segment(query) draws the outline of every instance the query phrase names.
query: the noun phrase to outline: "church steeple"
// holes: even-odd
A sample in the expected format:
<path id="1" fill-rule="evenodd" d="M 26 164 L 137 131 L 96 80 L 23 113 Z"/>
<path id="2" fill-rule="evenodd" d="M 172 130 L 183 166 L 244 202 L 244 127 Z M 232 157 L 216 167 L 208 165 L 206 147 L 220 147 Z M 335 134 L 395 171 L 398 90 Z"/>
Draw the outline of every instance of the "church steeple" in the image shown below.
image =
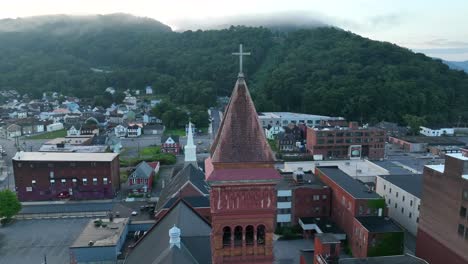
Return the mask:
<path id="1" fill-rule="evenodd" d="M 185 147 L 184 148 L 185 160 L 184 158 L 185 163 L 195 163 L 197 162 L 196 151 L 196 147 L 193 140 L 192 125 L 190 121 L 189 124 L 187 138 L 187 143 Z"/>
<path id="2" fill-rule="evenodd" d="M 211 156 L 205 161 L 206 179 L 210 187 L 210 209 L 212 220 L 211 247 L 212 251 L 212 260 L 213 264 L 230 263 L 273 263 L 273 237 L 276 215 L 276 193 L 275 186 L 280 177 L 279 173 L 274 169 L 274 156 L 267 142 L 242 72 L 242 65 L 229 103 L 227 107 L 211 150 Z M 242 50 L 242 45 L 237 55 L 246 55 Z"/>

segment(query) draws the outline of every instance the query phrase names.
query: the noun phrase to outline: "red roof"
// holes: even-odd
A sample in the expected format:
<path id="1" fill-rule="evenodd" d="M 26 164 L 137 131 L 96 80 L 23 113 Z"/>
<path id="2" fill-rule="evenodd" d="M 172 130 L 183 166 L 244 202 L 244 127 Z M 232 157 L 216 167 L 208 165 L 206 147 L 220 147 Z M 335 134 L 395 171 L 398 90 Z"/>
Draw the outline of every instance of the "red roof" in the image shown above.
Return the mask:
<path id="1" fill-rule="evenodd" d="M 147 162 L 148 165 L 154 169 L 158 166 L 159 162 Z"/>
<path id="2" fill-rule="evenodd" d="M 267 142 L 262 128 L 260 125 L 257 113 L 244 78 L 240 76 L 237 81 L 232 94 L 219 129 L 211 150 L 211 158 L 213 163 L 235 163 L 258 162 L 274 162 L 274 156 Z"/>
<path id="3" fill-rule="evenodd" d="M 280 179 L 281 177 L 276 169 L 272 168 L 248 168 L 246 169 L 217 169 L 212 172 L 207 178 L 208 181 L 254 181 L 273 180 Z"/>

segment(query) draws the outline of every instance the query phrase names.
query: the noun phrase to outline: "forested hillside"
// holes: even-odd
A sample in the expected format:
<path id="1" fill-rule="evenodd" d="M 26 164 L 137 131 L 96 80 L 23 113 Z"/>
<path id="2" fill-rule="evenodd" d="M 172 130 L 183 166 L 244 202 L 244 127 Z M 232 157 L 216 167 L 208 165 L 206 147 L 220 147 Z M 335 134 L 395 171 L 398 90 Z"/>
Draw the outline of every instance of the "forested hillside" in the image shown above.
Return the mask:
<path id="1" fill-rule="evenodd" d="M 369 40 L 349 32 L 330 27 L 325 27 L 284 32 L 272 31 L 266 28 L 234 27 L 222 30 L 174 32 L 157 21 L 120 15 L 113 15 L 85 21 L 64 17 L 32 27 L 26 26 L 27 21 L 7 20 L 0 21 L 0 89 L 12 88 L 38 96 L 44 91 L 60 91 L 83 97 L 90 97 L 104 93 L 105 87 L 112 86 L 119 90 L 130 89 L 141 89 L 148 84 L 177 104 L 209 106 L 214 104 L 216 96 L 230 95 L 238 69 L 237 58 L 231 55 L 241 42 L 253 55 L 245 59 L 245 72 L 258 109 L 265 111 L 296 111 L 319 114 L 344 116 L 351 119 L 367 121 L 389 120 L 401 122 L 403 115 L 425 116 L 428 122 L 454 122 L 461 116 L 464 120 L 468 119 L 468 74 L 450 69 L 442 62 L 391 44 Z M 94 72 L 92 68 L 105 69 L 105 72 Z"/>

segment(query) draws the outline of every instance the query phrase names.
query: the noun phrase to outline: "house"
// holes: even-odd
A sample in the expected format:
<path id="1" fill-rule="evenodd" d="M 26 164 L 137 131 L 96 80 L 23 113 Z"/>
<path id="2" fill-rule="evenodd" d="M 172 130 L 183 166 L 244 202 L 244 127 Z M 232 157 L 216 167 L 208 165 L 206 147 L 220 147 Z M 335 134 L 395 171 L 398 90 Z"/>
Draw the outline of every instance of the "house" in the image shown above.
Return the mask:
<path id="1" fill-rule="evenodd" d="M 99 135 L 99 127 L 98 129 L 97 125 L 91 124 L 85 124 L 81 126 L 80 131 L 80 135 Z"/>
<path id="2" fill-rule="evenodd" d="M 114 132 L 117 137 L 126 137 L 127 135 L 127 127 L 126 127 L 122 125 L 118 125 L 114 128 Z"/>
<path id="3" fill-rule="evenodd" d="M 130 137 L 137 137 L 141 136 L 142 132 L 142 126 L 138 124 L 129 124 L 129 126 L 127 126 L 127 136 Z"/>
<path id="4" fill-rule="evenodd" d="M 270 140 L 274 140 L 277 134 L 282 133 L 280 132 L 285 132 L 284 128 L 280 126 L 272 126 L 268 128 L 265 128 L 265 132 L 266 138 Z"/>
<path id="5" fill-rule="evenodd" d="M 453 131 L 456 129 L 452 128 L 432 128 L 421 126 L 420 129 L 420 134 L 431 137 L 446 136 L 453 136 L 455 132 Z"/>
<path id="6" fill-rule="evenodd" d="M 276 135 L 276 141 L 278 148 L 279 151 L 284 152 L 291 152 L 296 151 L 296 146 L 295 148 L 296 142 L 294 135 L 290 134 L 287 134 L 283 132 Z"/>
<path id="7" fill-rule="evenodd" d="M 22 135 L 22 130 L 21 126 L 20 126 L 16 124 L 11 124 L 6 127 L 7 138 L 9 138 L 9 139 L 18 137 Z"/>
<path id="8" fill-rule="evenodd" d="M 152 95 L 153 93 L 153 88 L 151 86 L 147 86 L 145 89 L 147 95 Z"/>
<path id="9" fill-rule="evenodd" d="M 302 127 L 305 129 L 306 126 L 303 124 L 295 125 L 297 124 L 291 123 L 287 125 L 289 126 L 284 127 L 285 133 L 288 134 L 292 134 L 294 137 L 296 141 L 302 141 L 305 139 L 304 135 L 304 131 L 300 128 Z M 301 127 L 298 126 L 301 125 Z"/>
<path id="10" fill-rule="evenodd" d="M 112 94 L 116 93 L 115 92 L 115 89 L 112 87 L 107 87 L 105 91 L 106 92 Z"/>
<path id="11" fill-rule="evenodd" d="M 154 176 L 159 172 L 159 162 L 155 162 L 149 163 L 143 161 L 138 164 L 134 171 L 129 175 L 128 180 L 129 187 L 131 188 L 134 193 L 146 193 L 151 192 L 153 181 Z"/>
<path id="12" fill-rule="evenodd" d="M 180 150 L 179 136 L 172 135 L 170 136 L 165 136 L 161 137 L 162 149 L 160 150 L 164 153 L 171 153 L 176 155 L 179 154 Z"/>
<path id="13" fill-rule="evenodd" d="M 46 126 L 46 130 L 47 132 L 56 131 L 63 129 L 64 129 L 64 128 L 63 124 L 58 122 L 59 123 L 53 123 Z"/>
<path id="14" fill-rule="evenodd" d="M 109 114 L 109 117 L 108 122 L 112 124 L 122 124 L 124 120 L 124 114 L 120 113 L 117 113 L 113 112 Z"/>
<path id="15" fill-rule="evenodd" d="M 79 136 L 80 134 L 80 130 L 82 129 L 76 129 L 75 126 L 71 126 L 67 131 L 67 136 Z"/>

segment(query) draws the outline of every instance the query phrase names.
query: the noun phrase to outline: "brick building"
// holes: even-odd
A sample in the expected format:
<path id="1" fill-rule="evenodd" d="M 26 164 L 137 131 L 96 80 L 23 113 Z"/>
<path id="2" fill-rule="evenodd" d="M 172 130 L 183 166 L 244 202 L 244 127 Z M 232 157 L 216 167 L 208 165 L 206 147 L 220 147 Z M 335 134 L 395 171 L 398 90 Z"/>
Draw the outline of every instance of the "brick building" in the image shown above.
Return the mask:
<path id="1" fill-rule="evenodd" d="M 119 165 L 118 154 L 112 153 L 70 153 L 34 152 L 18 152 L 12 159 L 17 194 L 20 201 L 53 200 L 61 198 L 80 199 L 106 199 L 113 198 L 115 194 L 120 188 Z"/>
<path id="2" fill-rule="evenodd" d="M 350 122 L 348 127 L 328 126 L 307 127 L 307 150 L 313 155 L 322 155 L 324 159 L 331 159 L 354 158 L 367 157 L 372 160 L 377 160 L 385 157 L 385 131 L 381 129 L 369 127 L 359 127 L 356 122 Z"/>
<path id="3" fill-rule="evenodd" d="M 385 217 L 386 213 L 386 209 L 385 200 L 375 193 L 371 191 L 362 183 L 352 178 L 335 166 L 322 167 L 316 167 L 315 174 L 322 182 L 331 188 L 331 218 L 346 234 L 349 245 L 355 257 L 362 258 L 370 256 L 391 255 L 395 255 L 403 253 L 403 230 Z M 391 240 L 391 245 L 388 251 L 381 245 L 388 244 Z"/>
<path id="4" fill-rule="evenodd" d="M 423 173 L 423 183 L 421 204 L 416 247 L 416 255 L 426 260 L 432 264 L 437 264 L 446 263 L 457 264 L 468 263 L 468 208 L 468 153 L 464 150 L 463 153 L 449 154 L 445 154 L 445 165 L 425 165 Z"/>
<path id="5" fill-rule="evenodd" d="M 325 217 L 329 215 L 330 211 L 330 189 L 318 179 L 310 172 L 303 172 L 301 169 L 293 173 L 282 173 L 282 178 L 277 185 L 277 227 L 285 226 L 298 225 L 299 218 L 310 217 Z"/>
<path id="6" fill-rule="evenodd" d="M 267 142 L 260 124 L 259 119 L 242 73 L 240 73 L 216 137 L 213 143 L 210 157 L 205 160 L 206 179 L 210 187 L 210 201 L 212 222 L 211 243 L 212 263 L 273 263 L 273 235 L 277 210 L 277 196 L 275 186 L 280 177 L 279 173 L 274 168 L 274 156 Z"/>

